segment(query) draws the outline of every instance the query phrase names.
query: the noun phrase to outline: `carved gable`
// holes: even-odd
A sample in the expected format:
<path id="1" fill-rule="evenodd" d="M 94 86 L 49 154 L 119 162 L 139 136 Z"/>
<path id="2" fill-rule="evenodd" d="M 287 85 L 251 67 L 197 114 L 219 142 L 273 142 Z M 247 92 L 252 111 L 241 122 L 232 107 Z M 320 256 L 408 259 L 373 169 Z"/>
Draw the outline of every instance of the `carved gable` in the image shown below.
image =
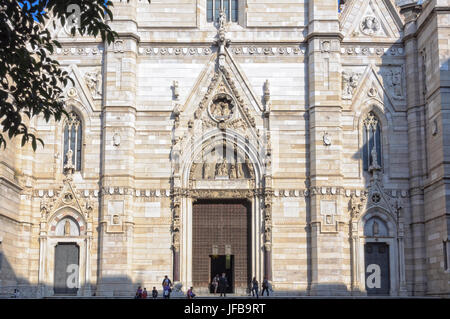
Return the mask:
<path id="1" fill-rule="evenodd" d="M 346 69 L 343 72 L 343 77 L 349 74 L 356 74 L 358 81 L 354 88 L 350 88 L 352 94 L 346 102 L 344 96 L 346 92 L 345 81 L 343 79 L 343 99 L 347 108 L 364 105 L 368 100 L 377 100 L 392 113 L 395 111 L 399 111 L 404 104 L 404 96 L 405 84 L 403 78 L 404 69 L 400 66 L 392 66 L 385 68 L 377 68 L 373 65 L 369 65 L 364 71 L 360 68 L 356 69 Z"/>
<path id="2" fill-rule="evenodd" d="M 69 81 L 65 91 L 66 99 L 68 102 L 75 101 L 88 108 L 88 113 L 101 110 L 100 106 L 96 106 L 94 99 L 99 100 L 101 97 L 102 92 L 101 83 L 101 72 L 100 68 L 86 68 L 81 70 L 75 65 L 70 65 L 67 71 L 74 82 L 74 85 Z"/>
<path id="3" fill-rule="evenodd" d="M 77 191 L 70 178 L 66 178 L 64 181 L 64 184 L 57 193 L 55 197 L 51 199 L 46 198 L 45 197 L 41 203 L 41 218 L 43 222 L 47 222 L 52 216 L 54 212 L 58 211 L 61 207 L 68 207 L 72 208 L 80 213 L 85 219 L 85 221 L 89 221 L 92 216 L 92 211 L 93 207 L 91 202 L 82 198 L 81 194 Z"/>
<path id="4" fill-rule="evenodd" d="M 377 39 L 383 39 L 394 40 L 402 37 L 402 22 L 396 9 L 389 0 L 355 0 L 349 2 L 341 16 L 341 28 L 346 38 L 354 40 Z"/>

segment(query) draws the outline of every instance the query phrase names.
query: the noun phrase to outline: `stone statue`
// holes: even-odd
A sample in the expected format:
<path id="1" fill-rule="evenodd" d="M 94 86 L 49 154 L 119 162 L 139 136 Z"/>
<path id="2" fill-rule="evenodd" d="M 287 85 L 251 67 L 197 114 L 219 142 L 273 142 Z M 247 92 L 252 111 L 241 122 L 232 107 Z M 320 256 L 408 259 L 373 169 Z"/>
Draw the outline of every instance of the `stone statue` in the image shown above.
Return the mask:
<path id="1" fill-rule="evenodd" d="M 254 178 L 255 177 L 253 168 L 253 164 L 250 162 L 248 158 L 245 158 L 245 165 L 246 165 L 248 170 L 251 177 L 252 178 Z"/>
<path id="2" fill-rule="evenodd" d="M 74 166 L 72 160 L 73 155 L 73 151 L 69 148 L 69 149 L 66 154 L 67 162 L 65 166 L 64 165 L 64 170 L 66 173 L 73 174 L 74 170 Z"/>
<path id="3" fill-rule="evenodd" d="M 401 98 L 403 97 L 402 86 L 402 80 L 401 71 L 398 69 L 397 69 L 393 71 L 391 69 L 391 81 L 393 89 L 394 97 L 395 98 Z"/>
<path id="4" fill-rule="evenodd" d="M 229 176 L 228 167 L 228 163 L 226 159 L 226 157 L 224 157 L 221 163 L 217 163 L 216 166 L 216 176 Z"/>
<path id="5" fill-rule="evenodd" d="M 379 168 L 379 165 L 377 161 L 377 153 L 375 145 L 374 144 L 374 148 L 373 146 L 371 153 L 372 161 L 372 166 L 375 168 Z"/>
<path id="6" fill-rule="evenodd" d="M 113 223 L 114 225 L 118 225 L 119 223 L 119 216 L 118 215 L 114 215 L 113 218 Z"/>
<path id="7" fill-rule="evenodd" d="M 226 39 L 226 27 L 225 29 L 226 21 L 226 16 L 225 11 L 221 8 L 219 15 L 219 26 L 218 39 L 216 43 L 218 47 L 219 66 L 221 69 L 224 67 L 225 59 L 225 47 L 228 46 L 231 41 L 228 39 Z"/>
<path id="8" fill-rule="evenodd" d="M 226 120 L 230 118 L 232 114 L 232 107 L 230 102 L 229 101 L 220 99 L 220 100 L 215 101 L 211 106 L 210 111 L 212 117 L 217 120 Z"/>
<path id="9" fill-rule="evenodd" d="M 70 236 L 70 227 L 71 229 L 70 221 L 66 219 L 64 226 L 64 236 Z"/>
<path id="10" fill-rule="evenodd" d="M 175 99 L 178 99 L 179 97 L 179 88 L 178 81 L 174 81 L 173 84 L 173 92 Z"/>
<path id="11" fill-rule="evenodd" d="M 245 164 L 242 163 L 237 163 L 237 167 L 236 168 L 237 170 L 236 175 L 238 179 L 241 178 L 245 178 L 245 174 L 243 169 L 243 165 Z"/>
<path id="12" fill-rule="evenodd" d="M 342 98 L 345 99 L 350 99 L 353 97 L 353 93 L 355 89 L 358 85 L 359 79 L 359 75 L 356 73 L 349 73 L 344 71 L 342 74 L 342 79 L 343 91 Z"/>
<path id="13" fill-rule="evenodd" d="M 232 179 L 236 179 L 237 177 L 237 164 L 238 163 L 234 162 L 230 164 L 230 178 Z"/>
<path id="14" fill-rule="evenodd" d="M 202 175 L 203 179 L 210 179 L 211 177 L 210 170 L 211 172 L 211 163 L 208 161 L 206 161 L 203 165 L 203 170 Z"/>
<path id="15" fill-rule="evenodd" d="M 265 237 L 265 241 L 267 242 L 271 242 L 272 234 L 272 230 L 270 225 L 265 225 L 265 234 L 264 232 Z"/>
<path id="16" fill-rule="evenodd" d="M 373 223 L 373 236 L 375 236 L 379 234 L 379 226 L 377 222 L 375 220 Z"/>
<path id="17" fill-rule="evenodd" d="M 98 71 L 96 72 L 87 72 L 85 75 L 85 82 L 93 97 L 101 94 L 100 88 L 101 80 L 100 72 Z"/>

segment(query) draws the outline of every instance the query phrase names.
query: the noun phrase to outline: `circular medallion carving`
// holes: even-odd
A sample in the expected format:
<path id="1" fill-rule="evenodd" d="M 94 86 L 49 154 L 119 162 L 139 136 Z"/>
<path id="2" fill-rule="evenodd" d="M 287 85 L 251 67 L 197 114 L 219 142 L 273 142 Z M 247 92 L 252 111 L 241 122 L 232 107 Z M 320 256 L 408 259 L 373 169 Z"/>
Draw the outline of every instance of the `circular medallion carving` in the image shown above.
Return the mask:
<path id="1" fill-rule="evenodd" d="M 235 111 L 235 103 L 232 97 L 224 93 L 220 93 L 215 96 L 213 100 L 208 109 L 208 112 L 211 118 L 217 122 L 223 122 L 231 119 Z"/>
<path id="2" fill-rule="evenodd" d="M 72 203 L 73 199 L 73 197 L 71 193 L 68 193 L 64 194 L 63 198 L 63 202 L 66 204 L 68 204 Z"/>
<path id="3" fill-rule="evenodd" d="M 362 33 L 368 35 L 373 35 L 375 34 L 380 30 L 380 26 L 379 22 L 376 17 L 370 16 L 366 16 L 361 22 L 360 28 Z"/>
<path id="4" fill-rule="evenodd" d="M 376 203 L 380 202 L 381 198 L 380 194 L 378 193 L 374 193 L 372 196 L 372 202 Z"/>

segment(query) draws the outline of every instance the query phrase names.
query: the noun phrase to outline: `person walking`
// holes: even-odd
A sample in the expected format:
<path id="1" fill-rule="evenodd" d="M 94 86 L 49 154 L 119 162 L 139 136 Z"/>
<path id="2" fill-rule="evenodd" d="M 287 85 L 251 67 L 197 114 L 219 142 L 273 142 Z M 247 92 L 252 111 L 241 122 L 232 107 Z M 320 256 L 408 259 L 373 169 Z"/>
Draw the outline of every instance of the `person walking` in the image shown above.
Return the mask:
<path id="1" fill-rule="evenodd" d="M 163 296 L 165 299 L 169 299 L 172 291 L 172 283 L 170 279 L 169 279 L 167 275 L 166 275 L 163 280 L 162 282 L 163 290 Z"/>
<path id="2" fill-rule="evenodd" d="M 256 277 L 254 277 L 251 283 L 251 285 L 252 289 L 251 287 L 252 296 L 255 296 L 256 294 L 256 298 L 259 298 L 258 293 L 258 280 L 257 282 Z"/>
<path id="3" fill-rule="evenodd" d="M 213 293 L 216 294 L 217 292 L 219 281 L 219 274 L 216 274 L 216 275 L 213 279 L 211 284 L 212 286 Z"/>
<path id="4" fill-rule="evenodd" d="M 144 288 L 144 289 L 142 293 L 142 298 L 145 299 L 147 298 L 148 293 L 145 287 Z"/>
<path id="5" fill-rule="evenodd" d="M 193 291 L 193 287 L 189 287 L 191 288 L 187 291 L 187 297 L 188 299 L 192 299 L 196 296 L 194 292 Z"/>
<path id="6" fill-rule="evenodd" d="M 142 297 L 142 291 L 141 286 L 139 286 L 136 292 L 135 299 L 141 299 Z"/>
<path id="7" fill-rule="evenodd" d="M 153 287 L 152 294 L 153 299 L 156 299 L 158 296 L 158 290 L 157 292 L 156 287 Z"/>
<path id="8" fill-rule="evenodd" d="M 264 279 L 262 285 L 262 293 L 261 295 L 263 296 L 265 291 L 267 291 L 267 296 L 269 296 L 269 283 L 266 276 L 265 278 L 264 276 Z"/>
<path id="9" fill-rule="evenodd" d="M 222 277 L 220 277 L 218 284 L 218 290 L 220 294 L 220 297 L 226 297 L 226 292 L 228 285 L 228 281 L 225 273 L 222 273 Z"/>

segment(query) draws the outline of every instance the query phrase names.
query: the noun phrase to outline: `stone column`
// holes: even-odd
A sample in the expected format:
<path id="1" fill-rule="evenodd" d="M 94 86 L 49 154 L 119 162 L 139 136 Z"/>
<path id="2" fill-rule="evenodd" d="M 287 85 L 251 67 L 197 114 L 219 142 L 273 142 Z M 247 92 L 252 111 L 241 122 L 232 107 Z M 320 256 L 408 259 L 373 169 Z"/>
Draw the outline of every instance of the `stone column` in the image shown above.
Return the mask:
<path id="1" fill-rule="evenodd" d="M 100 237 L 99 244 L 100 248 L 97 295 L 118 295 L 128 296 L 134 294 L 133 277 L 134 199 L 133 194 L 135 179 L 134 173 L 135 153 L 136 92 L 137 84 L 136 76 L 137 54 L 137 48 L 140 39 L 137 32 L 136 15 L 137 0 L 114 1 L 113 13 L 115 21 L 109 22 L 111 28 L 117 31 L 119 35 L 115 42 L 105 48 L 104 97 L 104 103 L 102 111 L 102 155 L 101 180 Z M 119 225 L 112 223 L 113 214 L 118 216 Z"/>
<path id="2" fill-rule="evenodd" d="M 264 275 L 270 283 L 272 280 L 272 198 L 271 189 L 267 189 L 264 200 L 265 204 L 264 212 L 265 216 L 264 221 L 264 228 L 265 232 L 264 237 Z"/>
<path id="3" fill-rule="evenodd" d="M 172 241 L 173 257 L 173 279 L 174 283 L 178 283 L 180 280 L 180 234 L 181 230 L 180 201 L 178 193 L 174 198 L 173 203 L 173 210 L 172 229 L 173 243 Z"/>
<path id="4" fill-rule="evenodd" d="M 41 235 L 39 238 L 39 262 L 38 283 L 38 298 L 41 298 L 46 296 L 46 291 L 45 289 L 46 283 L 45 279 L 46 275 L 46 250 L 47 240 L 46 235 Z"/>
<path id="5" fill-rule="evenodd" d="M 424 200 L 423 181 L 426 176 L 425 168 L 426 159 L 424 127 L 426 128 L 425 110 L 423 90 L 419 76 L 419 62 L 420 58 L 418 51 L 417 39 L 415 35 L 417 29 L 416 22 L 417 15 L 420 11 L 413 1 L 404 1 L 400 12 L 405 15 L 404 41 L 406 60 L 406 76 L 408 135 L 409 161 L 409 167 L 410 177 L 409 181 L 411 206 L 411 215 L 410 219 L 411 231 L 412 260 L 413 266 L 411 277 L 413 284 L 413 295 L 423 295 L 426 288 L 426 275 L 424 271 L 426 260 L 426 253 L 424 244 L 425 238 L 424 217 Z"/>
<path id="6" fill-rule="evenodd" d="M 309 125 L 310 165 L 309 186 L 311 191 L 309 216 L 311 233 L 310 258 L 311 275 L 310 290 L 310 295 L 328 295 L 348 293 L 346 284 L 348 277 L 341 265 L 346 264 L 343 259 L 348 257 L 344 255 L 344 236 L 348 236 L 339 225 L 338 213 L 343 212 L 340 206 L 340 195 L 336 188 L 342 184 L 342 174 L 340 162 L 334 159 L 341 157 L 341 83 L 340 60 L 340 43 L 342 39 L 339 26 L 337 1 L 319 0 L 309 0 L 308 49 L 309 81 Z M 334 187 L 333 193 L 328 191 Z"/>

